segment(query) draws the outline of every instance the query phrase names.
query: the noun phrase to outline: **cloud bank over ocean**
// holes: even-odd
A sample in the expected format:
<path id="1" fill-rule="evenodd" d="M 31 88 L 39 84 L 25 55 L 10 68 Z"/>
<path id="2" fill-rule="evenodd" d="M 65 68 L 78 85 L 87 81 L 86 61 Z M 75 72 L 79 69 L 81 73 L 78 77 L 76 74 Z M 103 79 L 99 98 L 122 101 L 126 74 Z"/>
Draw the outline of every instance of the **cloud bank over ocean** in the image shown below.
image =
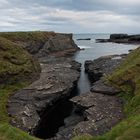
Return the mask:
<path id="1" fill-rule="evenodd" d="M 126 32 L 131 33 L 140 33 L 140 1 L 138 0 L 97 0 L 99 1 L 91 0 L 35 0 L 0 0 L 0 18 L 1 16 L 0 25 L 0 31 L 13 31 L 18 30 L 16 31 L 33 30 L 47 30 L 61 32 L 67 32 L 84 33 L 88 32 L 99 33 Z"/>

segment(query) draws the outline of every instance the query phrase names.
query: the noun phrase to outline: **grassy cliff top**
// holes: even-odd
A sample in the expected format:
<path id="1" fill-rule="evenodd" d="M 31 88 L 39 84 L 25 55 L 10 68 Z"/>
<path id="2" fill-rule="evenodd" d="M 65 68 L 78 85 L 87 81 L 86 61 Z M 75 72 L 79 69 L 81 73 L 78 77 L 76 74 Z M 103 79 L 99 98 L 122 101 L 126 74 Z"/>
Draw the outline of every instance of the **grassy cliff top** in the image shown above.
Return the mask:
<path id="1" fill-rule="evenodd" d="M 49 39 L 50 36 L 54 36 L 57 34 L 54 32 L 38 31 L 35 31 L 33 32 L 2 32 L 1 31 L 0 36 L 8 39 L 14 42 L 21 41 L 25 42 L 28 41 L 34 41 L 43 42 Z"/>
<path id="2" fill-rule="evenodd" d="M 39 75 L 40 68 L 38 62 L 35 61 L 29 53 L 20 46 L 16 44 L 5 38 L 1 37 L 0 38 L 0 140 L 31 140 L 36 139 L 30 136 L 26 133 L 18 129 L 13 127 L 9 124 L 10 118 L 8 115 L 6 106 L 7 106 L 8 99 L 11 93 L 12 93 L 26 86 L 27 85 L 34 79 Z"/>
<path id="3" fill-rule="evenodd" d="M 124 101 L 125 103 L 124 107 L 124 111 L 126 115 L 126 118 L 112 129 L 111 131 L 107 133 L 102 136 L 95 137 L 87 136 L 79 136 L 74 138 L 73 140 L 139 140 L 140 138 L 140 48 L 138 48 L 131 53 L 130 53 L 121 65 L 113 74 L 108 77 L 107 76 L 107 81 L 114 86 L 118 88 L 122 91 L 119 95 Z"/>
<path id="4" fill-rule="evenodd" d="M 2 37 L 0 37 L 0 72 L 0 84 L 13 84 L 17 82 L 32 78 L 34 76 L 35 76 L 39 69 L 39 64 L 35 61 L 33 59 L 31 55 L 25 50 L 20 46 Z"/>

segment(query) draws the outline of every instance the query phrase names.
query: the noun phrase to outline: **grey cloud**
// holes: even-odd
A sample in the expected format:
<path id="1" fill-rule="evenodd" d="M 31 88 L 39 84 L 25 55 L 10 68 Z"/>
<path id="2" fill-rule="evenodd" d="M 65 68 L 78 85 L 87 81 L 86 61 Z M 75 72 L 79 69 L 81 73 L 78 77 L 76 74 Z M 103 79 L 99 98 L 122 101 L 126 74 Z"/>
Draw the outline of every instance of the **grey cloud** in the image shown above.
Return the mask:
<path id="1" fill-rule="evenodd" d="M 139 16 L 140 14 L 140 9 L 139 11 L 140 4 L 139 0 L 134 0 L 131 5 L 130 0 L 0 0 L 1 5 L 0 6 L 0 18 L 1 16 L 0 26 L 1 30 L 43 30 L 43 29 L 70 32 L 74 31 L 81 32 L 92 32 L 90 31 L 99 32 L 106 31 L 111 30 L 109 31 L 114 31 L 114 25 L 117 20 L 116 31 L 132 31 L 133 27 L 135 32 L 140 32 L 140 28 L 139 24 L 140 20 Z M 69 11 L 67 12 L 72 12 L 73 15 L 58 15 L 57 10 L 63 11 L 64 12 Z M 89 27 L 88 23 L 92 24 L 93 22 L 93 27 Z M 104 16 L 104 12 L 108 12 L 105 17 Z M 77 12 L 80 17 L 76 16 Z M 132 22 L 135 25 L 131 25 Z M 86 12 L 89 14 L 84 14 Z M 111 18 L 112 19 L 108 19 L 108 17 Z M 82 16 L 81 12 L 83 12 Z"/>

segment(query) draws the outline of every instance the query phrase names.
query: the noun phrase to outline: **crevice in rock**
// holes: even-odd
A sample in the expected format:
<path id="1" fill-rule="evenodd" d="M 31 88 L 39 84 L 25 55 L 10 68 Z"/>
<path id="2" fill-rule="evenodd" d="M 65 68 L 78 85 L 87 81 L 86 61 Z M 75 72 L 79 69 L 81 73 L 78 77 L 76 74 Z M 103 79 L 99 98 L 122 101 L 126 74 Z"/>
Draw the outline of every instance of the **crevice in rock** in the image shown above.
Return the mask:
<path id="1" fill-rule="evenodd" d="M 75 120 L 75 122 L 71 122 L 72 124 L 68 124 L 69 125 L 73 125 L 74 124 L 73 123 L 77 123 L 82 120 L 80 119 L 83 118 L 83 114 L 81 114 L 81 112 L 74 107 L 74 105 L 69 99 L 77 95 L 78 95 L 77 83 L 74 83 L 74 85 L 75 85 L 70 93 L 70 95 L 69 97 L 65 97 L 61 99 L 60 99 L 51 106 L 46 108 L 44 111 L 39 112 L 40 117 L 41 119 L 38 126 L 35 128 L 32 135 L 36 135 L 35 136 L 40 138 L 45 139 L 53 137 L 55 137 L 56 133 L 65 126 L 67 122 L 65 122 L 65 118 L 66 118 L 68 122 L 69 123 L 69 120 L 71 120 L 73 116 L 74 117 L 78 118 L 80 120 Z M 77 117 L 78 115 L 79 117 L 79 118 Z"/>

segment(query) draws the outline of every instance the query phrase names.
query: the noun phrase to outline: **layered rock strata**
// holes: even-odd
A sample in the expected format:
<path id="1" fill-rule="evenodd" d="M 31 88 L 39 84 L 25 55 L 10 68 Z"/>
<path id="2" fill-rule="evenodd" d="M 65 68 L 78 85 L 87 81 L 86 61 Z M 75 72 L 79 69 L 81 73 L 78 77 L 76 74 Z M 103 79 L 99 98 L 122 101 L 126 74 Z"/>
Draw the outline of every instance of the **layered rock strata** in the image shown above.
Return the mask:
<path id="1" fill-rule="evenodd" d="M 76 70 L 78 69 L 79 71 L 80 65 L 79 63 L 73 62 L 70 60 L 66 60 L 66 58 L 61 58 L 57 59 L 56 61 L 51 59 L 46 62 L 41 63 L 41 66 L 42 70 L 40 76 L 40 78 L 27 87 L 15 93 L 9 98 L 8 109 L 9 114 L 12 118 L 11 123 L 15 126 L 23 130 L 32 134 L 39 124 L 44 111 L 47 112 L 50 108 L 54 106 L 56 102 L 60 100 L 70 96 L 71 92 L 76 85 L 76 83 L 80 75 L 80 72 Z"/>
<path id="2" fill-rule="evenodd" d="M 89 134 L 94 135 L 94 136 L 103 134 L 108 131 L 122 119 L 124 115 L 123 112 L 123 103 L 121 99 L 115 95 L 121 91 L 106 83 L 105 79 L 107 75 L 111 74 L 120 64 L 122 62 L 126 55 L 112 55 L 114 56 L 109 56 L 101 57 L 93 61 L 86 61 L 85 64 L 85 69 L 91 79 L 92 79 L 93 85 L 91 88 L 91 91 L 85 94 L 72 98 L 71 100 L 83 113 L 85 120 L 80 122 L 73 128 L 73 135 L 75 134 L 79 135 L 80 134 Z"/>

